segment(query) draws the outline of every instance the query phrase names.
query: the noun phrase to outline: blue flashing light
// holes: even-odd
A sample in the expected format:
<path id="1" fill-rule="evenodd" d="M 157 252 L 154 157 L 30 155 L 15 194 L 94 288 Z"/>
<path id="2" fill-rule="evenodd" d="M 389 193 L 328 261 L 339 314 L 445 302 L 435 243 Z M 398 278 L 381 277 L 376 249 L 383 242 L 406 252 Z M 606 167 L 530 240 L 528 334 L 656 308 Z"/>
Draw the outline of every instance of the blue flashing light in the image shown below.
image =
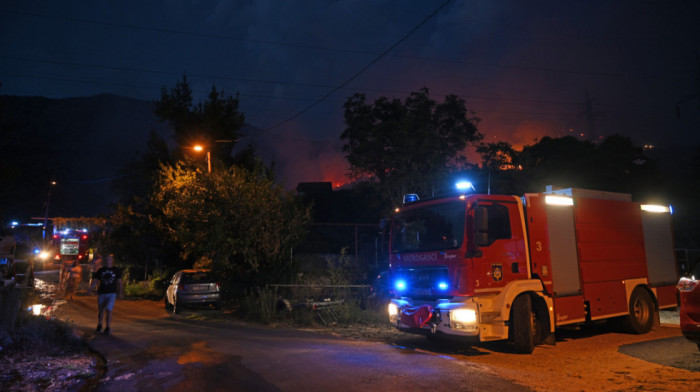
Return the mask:
<path id="1" fill-rule="evenodd" d="M 403 205 L 419 201 L 419 196 L 416 194 L 405 194 L 403 198 Z"/>
<path id="2" fill-rule="evenodd" d="M 11 224 L 12 227 L 15 227 L 19 225 L 19 222 L 15 221 L 12 221 Z"/>
<path id="3" fill-rule="evenodd" d="M 472 183 L 468 181 L 464 180 L 459 180 L 461 181 L 456 182 L 455 186 L 458 191 L 462 191 L 475 190 L 475 189 Z"/>
<path id="4" fill-rule="evenodd" d="M 402 279 L 400 279 L 395 282 L 395 288 L 399 291 L 404 291 L 407 287 L 406 281 Z"/>
<path id="5" fill-rule="evenodd" d="M 34 249 L 33 253 L 35 254 L 39 254 L 41 251 L 41 250 L 37 248 L 38 249 Z"/>
<path id="6" fill-rule="evenodd" d="M 439 282 L 438 284 L 438 288 L 441 290 L 447 290 L 448 288 L 448 284 L 445 282 Z"/>
<path id="7" fill-rule="evenodd" d="M 673 206 L 671 205 L 669 205 L 669 211 L 672 216 L 673 214 Z"/>

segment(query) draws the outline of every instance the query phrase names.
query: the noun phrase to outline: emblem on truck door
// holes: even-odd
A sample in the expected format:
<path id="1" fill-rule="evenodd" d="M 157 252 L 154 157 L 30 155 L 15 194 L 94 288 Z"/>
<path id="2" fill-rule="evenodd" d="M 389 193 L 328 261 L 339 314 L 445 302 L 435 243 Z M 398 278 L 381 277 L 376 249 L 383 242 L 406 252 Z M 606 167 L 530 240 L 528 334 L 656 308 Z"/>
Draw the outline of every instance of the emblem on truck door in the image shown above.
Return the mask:
<path id="1" fill-rule="evenodd" d="M 492 276 L 494 280 L 494 281 L 498 282 L 502 280 L 502 276 L 503 272 L 502 268 L 502 264 L 492 264 Z"/>

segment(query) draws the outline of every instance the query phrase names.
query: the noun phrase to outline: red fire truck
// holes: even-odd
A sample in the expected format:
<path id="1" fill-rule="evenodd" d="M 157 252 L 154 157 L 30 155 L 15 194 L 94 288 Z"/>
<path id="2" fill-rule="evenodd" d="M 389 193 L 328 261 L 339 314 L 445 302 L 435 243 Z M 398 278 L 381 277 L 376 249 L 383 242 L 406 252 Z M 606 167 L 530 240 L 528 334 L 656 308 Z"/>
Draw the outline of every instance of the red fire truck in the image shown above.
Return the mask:
<path id="1" fill-rule="evenodd" d="M 527 194 L 522 197 L 472 194 L 406 203 L 393 217 L 389 259 L 394 295 L 388 307 L 390 320 L 399 330 L 431 336 L 457 337 L 476 342 L 511 339 L 517 353 L 531 353 L 537 344 L 553 344 L 556 327 L 616 318 L 631 333 L 647 333 L 658 318 L 658 309 L 677 306 L 675 287 L 678 278 L 671 224 L 671 207 L 632 202 L 631 195 L 573 188 L 554 190 L 548 186 L 547 192 Z"/>
<path id="2" fill-rule="evenodd" d="M 52 243 L 54 251 L 54 263 L 59 264 L 70 264 L 77 259 L 82 263 L 83 262 L 87 261 L 88 244 L 89 236 L 88 231 L 85 229 L 75 230 L 77 229 L 62 229 L 54 232 L 52 239 Z"/>
<path id="3" fill-rule="evenodd" d="M 89 234 L 87 229 L 79 229 L 79 230 L 68 228 L 59 230 L 55 230 L 52 239 L 53 256 L 54 264 L 59 266 L 60 270 L 59 277 L 59 293 L 64 293 L 68 283 L 69 274 L 68 272 L 75 261 L 79 263 L 87 263 Z"/>

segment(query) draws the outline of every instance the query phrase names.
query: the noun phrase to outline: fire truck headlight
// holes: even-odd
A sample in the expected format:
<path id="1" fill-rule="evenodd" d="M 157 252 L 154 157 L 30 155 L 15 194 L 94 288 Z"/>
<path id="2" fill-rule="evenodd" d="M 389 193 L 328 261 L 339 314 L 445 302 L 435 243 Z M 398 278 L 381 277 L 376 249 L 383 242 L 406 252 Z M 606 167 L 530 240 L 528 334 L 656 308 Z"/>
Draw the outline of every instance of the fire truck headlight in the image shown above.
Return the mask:
<path id="1" fill-rule="evenodd" d="M 468 323 L 476 323 L 476 311 L 472 309 L 458 309 L 450 312 L 451 318 L 454 322 L 467 324 Z"/>
<path id="2" fill-rule="evenodd" d="M 388 306 L 388 313 L 390 317 L 399 315 L 398 314 L 398 308 L 396 304 L 392 303 L 391 302 Z"/>
<path id="3" fill-rule="evenodd" d="M 49 258 L 50 256 L 49 252 L 45 251 L 41 251 L 38 257 L 43 260 L 45 260 Z"/>

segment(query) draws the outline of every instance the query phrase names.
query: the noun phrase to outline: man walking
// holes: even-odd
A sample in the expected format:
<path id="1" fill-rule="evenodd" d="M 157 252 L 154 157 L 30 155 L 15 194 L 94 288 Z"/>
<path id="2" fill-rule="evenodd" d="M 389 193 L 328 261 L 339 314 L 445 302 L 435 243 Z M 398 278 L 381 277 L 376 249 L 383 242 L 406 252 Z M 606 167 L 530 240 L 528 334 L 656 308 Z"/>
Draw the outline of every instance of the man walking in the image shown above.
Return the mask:
<path id="1" fill-rule="evenodd" d="M 97 290 L 98 294 L 98 324 L 96 330 L 98 333 L 102 331 L 102 321 L 104 313 L 105 328 L 103 333 L 109 336 L 110 330 L 110 326 L 113 308 L 118 295 L 121 300 L 123 288 L 121 277 L 121 270 L 113 266 L 114 262 L 114 256 L 110 254 L 104 257 L 105 265 L 93 273 L 93 280 L 87 292 L 89 294 L 98 286 Z"/>

